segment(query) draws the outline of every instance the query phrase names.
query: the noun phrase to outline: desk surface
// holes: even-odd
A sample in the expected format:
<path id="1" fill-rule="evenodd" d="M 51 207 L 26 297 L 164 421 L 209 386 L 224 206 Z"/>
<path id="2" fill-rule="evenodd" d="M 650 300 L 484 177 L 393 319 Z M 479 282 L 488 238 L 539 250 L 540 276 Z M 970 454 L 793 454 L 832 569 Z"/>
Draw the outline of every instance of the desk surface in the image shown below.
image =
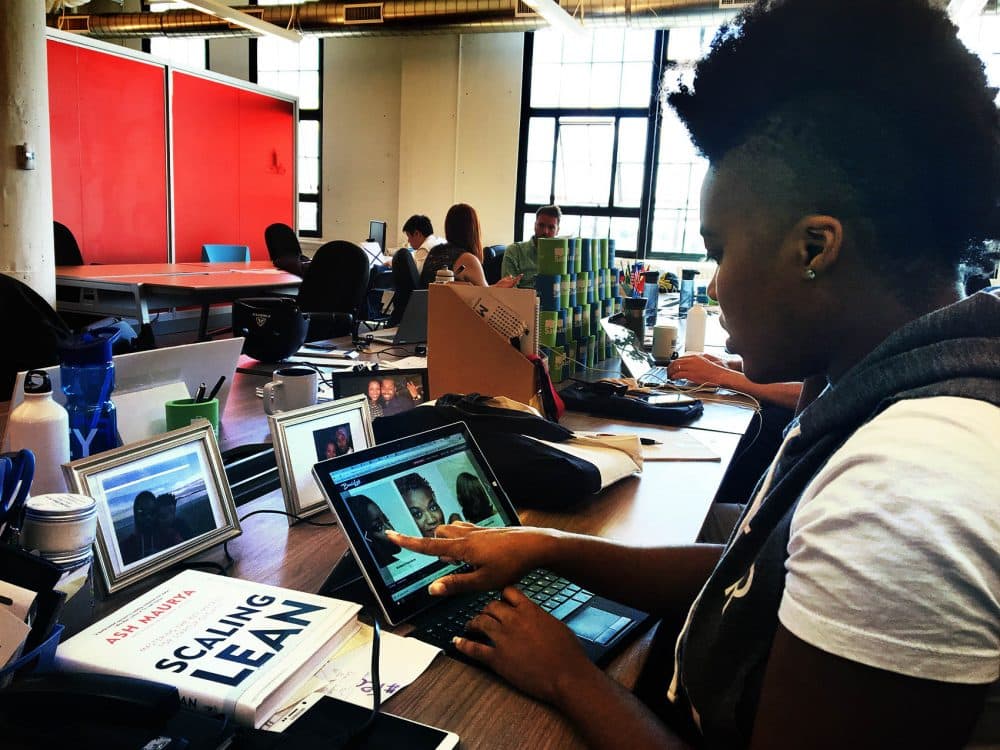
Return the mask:
<path id="1" fill-rule="evenodd" d="M 526 509 L 519 514 L 524 523 L 598 535 L 640 545 L 692 542 L 739 439 L 738 434 L 706 430 L 690 430 L 691 434 L 721 455 L 721 462 L 647 462 L 642 475 L 623 480 L 593 498 L 584 500 L 575 511 L 558 513 Z M 517 692 L 492 674 L 440 655 L 418 680 L 387 702 L 385 710 L 457 732 L 464 748 L 537 747 L 574 748 L 583 744 L 565 720 L 553 710 Z M 235 561 L 234 576 L 315 592 L 347 546 L 338 529 L 299 524 L 290 528 L 282 516 L 263 514 L 243 521 L 243 535 L 228 544 Z M 268 434 L 261 403 L 253 391 L 266 377 L 238 373 L 222 427 L 225 444 L 267 440 Z M 562 421 L 572 428 L 608 431 L 632 431 L 660 437 L 672 428 L 623 423 L 571 413 Z M 635 680 L 649 641 L 648 633 L 610 665 L 608 672 L 628 686 Z M 283 509 L 281 497 L 276 493 L 240 507 L 240 515 L 261 508 Z M 330 520 L 327 512 L 315 520 Z M 718 405 L 706 404 L 707 411 Z"/>
<path id="2" fill-rule="evenodd" d="M 524 523 L 607 537 L 638 545 L 683 544 L 693 541 L 740 436 L 736 432 L 683 428 L 722 456 L 719 462 L 647 462 L 642 475 L 624 479 L 592 498 L 585 499 L 571 512 L 546 512 L 524 508 L 519 514 Z M 463 748 L 537 747 L 574 749 L 583 745 L 571 726 L 556 712 L 514 690 L 490 672 L 461 663 L 441 655 L 419 679 L 384 704 L 388 711 L 459 733 Z M 317 591 L 347 547 L 339 529 L 298 524 L 289 528 L 283 516 L 262 513 L 242 522 L 243 534 L 227 545 L 235 561 L 230 575 L 306 591 Z M 264 376 L 236 373 L 223 422 L 222 447 L 269 440 L 268 426 L 254 389 L 268 380 Z M 628 432 L 661 437 L 675 429 L 628 423 L 570 413 L 562 421 L 573 429 Z M 635 682 L 651 637 L 648 632 L 608 666 L 608 673 L 627 686 Z M 154 582 L 149 580 L 97 604 L 95 618 L 109 614 Z M 259 509 L 284 510 L 281 494 L 276 492 L 238 508 L 240 517 Z M 221 561 L 221 550 L 215 550 L 202 558 Z M 722 408 L 719 404 L 706 404 L 706 413 Z M 330 521 L 329 512 L 312 520 Z"/>
<path id="3" fill-rule="evenodd" d="M 298 286 L 301 282 L 301 277 L 276 269 L 270 261 L 253 261 L 245 263 L 174 263 L 59 266 L 56 270 L 56 284 L 82 286 L 101 283 L 125 287 L 144 286 L 197 290 L 271 286 Z"/>

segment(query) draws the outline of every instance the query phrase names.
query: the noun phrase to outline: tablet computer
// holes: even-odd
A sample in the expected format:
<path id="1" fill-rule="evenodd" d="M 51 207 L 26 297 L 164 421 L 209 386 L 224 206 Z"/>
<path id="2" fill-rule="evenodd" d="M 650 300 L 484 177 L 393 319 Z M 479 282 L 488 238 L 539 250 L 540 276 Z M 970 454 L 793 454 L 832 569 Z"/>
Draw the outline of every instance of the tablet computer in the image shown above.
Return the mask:
<path id="1" fill-rule="evenodd" d="M 413 536 L 432 536 L 437 525 L 462 520 L 484 527 L 519 526 L 519 518 L 465 424 L 460 422 L 381 444 L 357 453 L 321 461 L 312 470 L 345 535 L 353 555 L 385 619 L 393 626 L 417 617 L 417 638 L 448 648 L 451 634 L 440 637 L 443 623 L 454 621 L 458 611 L 467 612 L 471 605 L 492 595 L 478 593 L 446 598 L 430 596 L 428 585 L 443 575 L 468 569 L 465 563 L 451 562 L 400 548 L 388 540 L 384 532 L 389 529 Z M 602 661 L 647 620 L 647 614 L 594 594 L 547 571 L 531 571 L 518 584 L 527 595 L 573 630 L 593 661 Z"/>

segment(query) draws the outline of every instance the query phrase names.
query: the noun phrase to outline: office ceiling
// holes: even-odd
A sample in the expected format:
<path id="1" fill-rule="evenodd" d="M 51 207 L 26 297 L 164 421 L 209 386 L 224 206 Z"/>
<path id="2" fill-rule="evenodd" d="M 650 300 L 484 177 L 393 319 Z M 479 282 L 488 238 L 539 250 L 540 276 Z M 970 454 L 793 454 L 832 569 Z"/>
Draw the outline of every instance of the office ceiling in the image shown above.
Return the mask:
<path id="1" fill-rule="evenodd" d="M 283 29 L 296 29 L 307 36 L 382 36 L 454 33 L 530 31 L 549 25 L 529 5 L 533 0 L 385 0 L 381 2 L 340 2 L 321 0 L 317 2 L 294 3 L 272 6 L 233 6 Z M 251 31 L 197 10 L 173 10 L 162 12 L 124 12 L 135 5 L 134 0 L 47 0 L 50 11 L 47 25 L 99 38 L 115 39 L 141 37 L 180 36 L 217 37 L 255 35 Z M 623 26 L 637 28 L 666 28 L 720 23 L 745 3 L 740 0 L 564 0 L 563 7 L 586 27 Z"/>

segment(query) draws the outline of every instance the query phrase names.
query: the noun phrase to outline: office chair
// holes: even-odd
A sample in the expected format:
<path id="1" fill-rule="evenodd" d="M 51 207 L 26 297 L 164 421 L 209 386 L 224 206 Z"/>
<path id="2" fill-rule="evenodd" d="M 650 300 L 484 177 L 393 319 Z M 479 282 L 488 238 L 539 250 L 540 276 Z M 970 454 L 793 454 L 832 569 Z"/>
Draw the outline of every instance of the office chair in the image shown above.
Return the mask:
<path id="1" fill-rule="evenodd" d="M 298 238 L 293 228 L 283 223 L 272 223 L 265 229 L 264 236 L 270 259 L 275 267 L 298 276 L 304 276 L 305 270 L 310 261 L 302 252 Z"/>
<path id="2" fill-rule="evenodd" d="M 412 253 L 407 248 L 401 248 L 392 257 L 392 275 L 394 290 L 394 295 L 392 301 L 392 310 L 387 326 L 392 327 L 398 326 L 413 291 L 419 285 L 419 276 Z"/>
<path id="3" fill-rule="evenodd" d="M 56 266 L 64 266 L 83 265 L 84 263 L 79 246 L 71 230 L 62 223 L 54 221 L 54 238 L 55 260 Z"/>
<path id="4" fill-rule="evenodd" d="M 204 244 L 202 247 L 202 262 L 248 262 L 251 260 L 249 247 L 245 245 L 213 244 Z"/>
<path id="5" fill-rule="evenodd" d="M 483 268 L 485 277 L 488 284 L 492 285 L 500 280 L 502 273 L 502 262 L 505 251 L 505 245 L 495 245 L 483 247 Z"/>
<path id="6" fill-rule="evenodd" d="M 347 313 L 354 317 L 349 331 L 356 337 L 368 287 L 370 270 L 369 257 L 359 245 L 349 241 L 335 240 L 326 243 L 317 250 L 303 278 L 297 298 L 301 311 L 308 313 Z M 347 333 L 339 319 L 326 319 L 310 314 L 308 341 L 339 336 Z"/>

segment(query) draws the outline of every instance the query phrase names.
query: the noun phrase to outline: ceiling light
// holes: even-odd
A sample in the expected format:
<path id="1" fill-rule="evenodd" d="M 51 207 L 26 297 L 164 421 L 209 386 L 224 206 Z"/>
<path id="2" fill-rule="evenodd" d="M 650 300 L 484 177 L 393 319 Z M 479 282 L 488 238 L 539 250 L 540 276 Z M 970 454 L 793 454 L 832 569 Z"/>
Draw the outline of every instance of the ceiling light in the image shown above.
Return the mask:
<path id="1" fill-rule="evenodd" d="M 181 4 L 214 16 L 257 33 L 276 37 L 293 42 L 300 42 L 303 34 L 295 30 L 280 27 L 228 6 L 217 0 L 176 0 Z"/>
<path id="2" fill-rule="evenodd" d="M 553 0 L 521 0 L 534 10 L 548 22 L 551 27 L 560 31 L 577 36 L 582 36 L 588 33 L 581 23 L 577 22 L 569 13 Z"/>

